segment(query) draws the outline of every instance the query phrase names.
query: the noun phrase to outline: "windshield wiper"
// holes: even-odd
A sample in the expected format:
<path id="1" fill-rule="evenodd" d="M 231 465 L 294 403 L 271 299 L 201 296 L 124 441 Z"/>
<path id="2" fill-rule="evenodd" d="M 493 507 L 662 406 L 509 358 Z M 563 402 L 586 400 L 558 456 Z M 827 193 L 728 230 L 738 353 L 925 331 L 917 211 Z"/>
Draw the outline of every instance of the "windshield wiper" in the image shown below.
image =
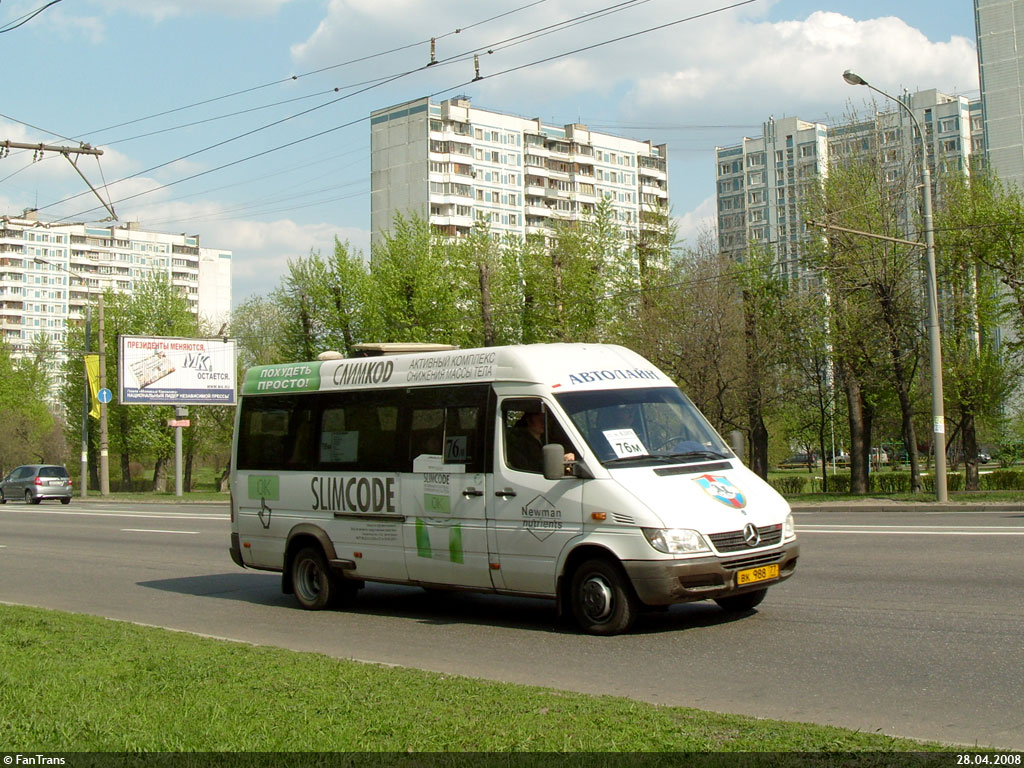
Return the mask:
<path id="1" fill-rule="evenodd" d="M 657 460 L 663 459 L 662 456 L 655 454 L 642 454 L 642 455 L 623 457 L 614 458 L 603 461 L 602 463 L 606 466 L 642 461 Z"/>
<path id="2" fill-rule="evenodd" d="M 658 454 L 658 456 L 675 460 L 684 461 L 688 459 L 706 459 L 719 460 L 732 458 L 730 456 L 711 450 L 701 450 L 699 451 L 692 451 L 668 454 Z"/>

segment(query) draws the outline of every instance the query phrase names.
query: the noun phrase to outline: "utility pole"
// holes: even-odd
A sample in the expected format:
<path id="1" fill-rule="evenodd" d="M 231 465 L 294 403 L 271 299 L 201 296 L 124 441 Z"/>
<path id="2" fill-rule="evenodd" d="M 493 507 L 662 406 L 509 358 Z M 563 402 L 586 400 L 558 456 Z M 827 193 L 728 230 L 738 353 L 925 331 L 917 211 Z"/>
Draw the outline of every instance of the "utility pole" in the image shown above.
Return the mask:
<path id="1" fill-rule="evenodd" d="M 107 404 L 101 401 L 100 406 L 100 492 L 103 497 L 109 496 L 110 492 L 109 481 L 108 439 Z M 106 379 L 104 331 L 104 302 L 102 291 L 98 297 L 98 335 L 99 357 L 99 380 L 101 390 L 106 388 Z"/>
<path id="2" fill-rule="evenodd" d="M 77 156 L 82 154 L 98 156 L 103 154 L 102 150 L 93 148 L 88 144 L 83 144 L 76 146 L 51 145 L 43 143 L 36 144 L 15 142 L 8 140 L 0 141 L 0 159 L 7 156 L 11 148 L 16 149 L 33 150 L 35 153 L 34 158 L 38 160 L 47 152 L 57 153 L 65 157 L 101 203 L 108 212 L 111 220 L 116 220 L 117 216 L 111 204 L 103 200 L 99 193 L 96 189 L 77 166 Z M 72 155 L 76 155 L 76 159 L 72 159 Z"/>

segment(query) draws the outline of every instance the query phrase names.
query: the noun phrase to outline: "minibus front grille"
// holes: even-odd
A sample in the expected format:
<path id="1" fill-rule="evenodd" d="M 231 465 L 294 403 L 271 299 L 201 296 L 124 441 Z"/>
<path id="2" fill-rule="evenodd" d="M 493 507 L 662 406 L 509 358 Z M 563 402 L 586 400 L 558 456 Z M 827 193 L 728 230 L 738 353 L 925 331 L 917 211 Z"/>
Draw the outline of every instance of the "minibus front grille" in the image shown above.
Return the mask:
<path id="1" fill-rule="evenodd" d="M 743 558 L 738 558 L 727 560 L 722 563 L 723 567 L 730 570 L 738 570 L 763 566 L 778 562 L 782 556 L 783 552 L 770 552 Z"/>
<path id="2" fill-rule="evenodd" d="M 742 530 L 723 533 L 711 534 L 709 537 L 717 550 L 723 553 L 753 549 L 748 543 Z M 777 545 L 781 540 L 782 525 L 778 524 L 770 526 L 765 526 L 758 529 L 760 536 L 759 541 L 753 546 L 758 547 Z"/>

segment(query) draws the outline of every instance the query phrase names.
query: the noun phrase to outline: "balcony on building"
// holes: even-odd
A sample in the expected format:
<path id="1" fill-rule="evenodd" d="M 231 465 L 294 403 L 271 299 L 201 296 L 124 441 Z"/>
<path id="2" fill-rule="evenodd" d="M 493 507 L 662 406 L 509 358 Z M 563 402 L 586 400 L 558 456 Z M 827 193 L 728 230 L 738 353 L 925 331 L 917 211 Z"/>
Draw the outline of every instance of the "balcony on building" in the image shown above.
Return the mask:
<path id="1" fill-rule="evenodd" d="M 461 238 L 468 237 L 471 232 L 471 227 L 467 226 L 461 226 L 450 224 L 448 225 L 432 225 L 435 231 L 443 237 L 456 238 Z"/>
<path id="2" fill-rule="evenodd" d="M 581 162 L 577 160 L 573 165 L 573 174 L 593 179 L 594 175 L 594 167 L 593 163 Z"/>
<path id="3" fill-rule="evenodd" d="M 525 176 L 524 190 L 524 194 L 528 195 L 543 196 L 547 187 L 547 179 L 541 176 L 537 176 L 532 174 Z"/>
<path id="4" fill-rule="evenodd" d="M 550 152 L 547 146 L 547 140 L 545 136 L 541 134 L 537 134 L 526 132 L 524 135 L 524 151 L 530 153 L 545 157 L 549 156 Z"/>
<path id="5" fill-rule="evenodd" d="M 663 181 L 667 179 L 667 175 L 666 162 L 664 158 L 657 158 L 640 155 L 638 158 L 638 163 L 640 175 L 650 175 Z"/>
<path id="6" fill-rule="evenodd" d="M 556 158 L 564 161 L 568 161 L 570 157 L 570 151 L 572 146 L 570 142 L 561 140 L 548 140 L 547 145 L 551 158 Z"/>
<path id="7" fill-rule="evenodd" d="M 524 157 L 524 167 L 527 174 L 546 177 L 549 176 L 548 163 L 547 165 L 548 158 L 539 156 L 534 154 L 526 154 Z"/>

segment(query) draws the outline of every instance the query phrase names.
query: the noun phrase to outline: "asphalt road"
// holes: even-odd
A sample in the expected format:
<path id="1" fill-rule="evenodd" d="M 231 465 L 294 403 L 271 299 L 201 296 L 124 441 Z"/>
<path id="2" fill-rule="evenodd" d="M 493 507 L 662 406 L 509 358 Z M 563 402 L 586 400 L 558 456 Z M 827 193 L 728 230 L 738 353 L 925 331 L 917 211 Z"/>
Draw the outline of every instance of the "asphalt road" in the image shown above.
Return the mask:
<path id="1" fill-rule="evenodd" d="M 798 512 L 802 551 L 796 577 L 772 589 L 758 610 L 740 618 L 727 616 L 713 604 L 693 604 L 643 616 L 632 634 L 610 638 L 584 637 L 558 621 L 551 602 L 468 594 L 430 595 L 414 588 L 368 585 L 353 612 L 305 612 L 279 590 L 279 576 L 238 569 L 228 557 L 229 525 L 225 507 L 78 503 L 71 506 L 10 504 L 0 507 L 0 601 L 82 612 L 250 642 L 452 673 L 766 717 L 828 724 L 909 737 L 1024 750 L 1024 513 L 946 511 L 926 513 Z"/>

